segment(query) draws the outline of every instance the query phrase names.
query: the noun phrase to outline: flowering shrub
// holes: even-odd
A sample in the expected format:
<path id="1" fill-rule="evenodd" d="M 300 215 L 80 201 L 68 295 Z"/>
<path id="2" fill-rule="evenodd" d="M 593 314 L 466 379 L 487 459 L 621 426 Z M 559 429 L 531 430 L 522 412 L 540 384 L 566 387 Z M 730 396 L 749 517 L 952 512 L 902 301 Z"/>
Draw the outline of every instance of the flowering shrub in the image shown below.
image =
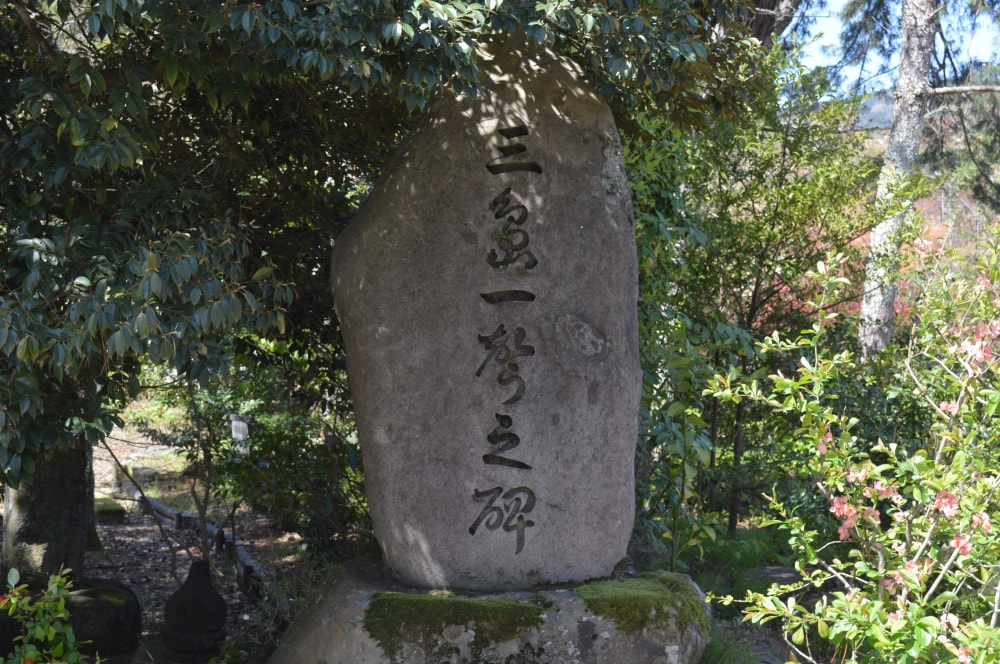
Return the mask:
<path id="1" fill-rule="evenodd" d="M 76 640 L 66 605 L 66 600 L 71 584 L 68 577 L 69 570 L 65 570 L 58 575 L 51 575 L 47 589 L 39 596 L 33 596 L 25 584 L 18 585 L 20 580 L 18 570 L 11 568 L 7 576 L 8 592 L 0 598 L 0 610 L 6 611 L 10 617 L 20 625 L 20 634 L 14 638 L 15 647 L 6 657 L 0 656 L 0 664 L 14 663 L 33 664 L 51 663 L 70 664 L 83 663 L 87 661 L 78 649 L 79 644 Z"/>
<path id="2" fill-rule="evenodd" d="M 815 662 L 823 656 L 838 662 L 993 662 L 1000 659 L 1000 536 L 990 520 L 1000 502 L 998 448 L 1000 391 L 994 386 L 999 362 L 995 352 L 1000 334 L 1000 253 L 994 246 L 970 276 L 958 274 L 945 255 L 928 255 L 918 276 L 922 296 L 912 307 L 908 345 L 887 351 L 888 398 L 917 394 L 935 421 L 921 441 L 864 440 L 853 431 L 857 420 L 842 410 L 828 386 L 853 375 L 864 381 L 869 367 L 856 367 L 849 352 L 831 354 L 825 347 L 824 328 L 831 315 L 819 313 L 819 321 L 792 341 L 774 335 L 763 344 L 763 353 L 797 353 L 800 359 L 794 376 L 772 375 L 767 387 L 757 384 L 731 387 L 727 378 L 715 377 L 710 392 L 726 400 L 750 399 L 770 405 L 777 412 L 798 417 L 797 439 L 811 448 L 816 484 L 838 526 L 835 533 L 819 528 L 817 515 L 802 514 L 775 493 L 768 497 L 777 523 L 789 533 L 803 583 L 762 593 L 749 593 L 745 618 L 754 622 L 777 621 L 800 661 Z M 812 276 L 824 283 L 827 296 L 842 282 L 822 265 Z"/>

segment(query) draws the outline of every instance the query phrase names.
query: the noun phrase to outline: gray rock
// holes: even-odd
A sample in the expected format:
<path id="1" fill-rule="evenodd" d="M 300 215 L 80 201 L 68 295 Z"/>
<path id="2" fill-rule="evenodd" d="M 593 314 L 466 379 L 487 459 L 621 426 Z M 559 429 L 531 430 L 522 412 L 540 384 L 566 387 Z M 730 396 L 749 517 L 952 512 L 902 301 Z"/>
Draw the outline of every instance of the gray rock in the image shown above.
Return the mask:
<path id="1" fill-rule="evenodd" d="M 699 661 L 710 636 L 707 606 L 700 591 L 686 576 L 654 573 L 630 579 L 590 582 L 577 587 L 484 594 L 438 594 L 401 587 L 380 573 L 377 564 L 354 562 L 330 587 L 309 620 L 290 631 L 279 644 L 269 664 L 414 664 L 514 662 L 528 664 L 692 664 Z"/>
<path id="2" fill-rule="evenodd" d="M 548 51 L 531 51 L 513 41 L 495 45 L 482 64 L 488 91 L 476 100 L 443 96 L 392 160 L 362 210 L 335 244 L 333 286 L 364 455 L 366 486 L 376 535 L 394 576 L 408 585 L 486 590 L 517 589 L 608 575 L 624 556 L 634 519 L 633 462 L 641 385 L 636 318 L 637 276 L 631 205 L 624 175 L 622 149 L 610 111 L 571 62 Z"/>

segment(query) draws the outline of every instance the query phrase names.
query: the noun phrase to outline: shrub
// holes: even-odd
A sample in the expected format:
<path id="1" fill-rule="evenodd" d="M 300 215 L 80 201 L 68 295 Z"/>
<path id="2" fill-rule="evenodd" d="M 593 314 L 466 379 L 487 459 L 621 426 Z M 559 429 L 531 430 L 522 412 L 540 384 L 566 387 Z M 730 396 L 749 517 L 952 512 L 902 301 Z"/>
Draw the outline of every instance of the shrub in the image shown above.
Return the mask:
<path id="1" fill-rule="evenodd" d="M 0 610 L 6 610 L 9 617 L 20 625 L 20 633 L 14 639 L 14 649 L 5 657 L 0 657 L 0 664 L 28 663 L 39 664 L 44 662 L 73 664 L 87 661 L 78 649 L 79 644 L 75 637 L 66 603 L 71 583 L 68 569 L 50 577 L 48 586 L 40 596 L 29 592 L 26 584 L 19 584 L 20 577 L 17 569 L 11 568 L 7 576 L 8 592 L 0 600 Z"/>
<path id="2" fill-rule="evenodd" d="M 834 651 L 833 661 L 919 663 L 995 661 L 1000 651 L 1000 541 L 989 516 L 998 508 L 1000 481 L 996 442 L 1000 429 L 1000 393 L 994 385 L 999 362 L 992 352 L 1000 335 L 1000 252 L 996 246 L 987 251 L 971 279 L 957 274 L 944 254 L 922 256 L 924 266 L 917 277 L 922 293 L 915 305 L 907 345 L 888 350 L 879 370 L 890 379 L 884 389 L 889 399 L 916 398 L 933 424 L 914 440 L 867 439 L 858 433 L 857 421 L 828 389 L 871 368 L 856 366 L 849 352 L 830 353 L 825 347 L 826 315 L 792 341 L 775 334 L 763 344 L 762 353 L 799 351 L 799 364 L 795 374 L 770 376 L 770 383 L 730 389 L 721 376 L 714 381 L 712 393 L 731 400 L 749 399 L 770 405 L 776 412 L 795 415 L 800 423 L 795 432 L 801 445 L 811 447 L 816 490 L 837 522 L 836 535 L 827 537 L 813 526 L 817 515 L 789 507 L 777 491 L 768 497 L 777 523 L 790 534 L 803 584 L 798 588 L 786 588 L 790 597 L 750 592 L 745 616 L 753 622 L 777 621 L 801 661 L 816 662 L 819 650 Z M 816 604 L 804 607 L 793 591 L 810 586 L 824 590 Z M 837 282 L 822 268 L 814 276 L 833 288 Z"/>

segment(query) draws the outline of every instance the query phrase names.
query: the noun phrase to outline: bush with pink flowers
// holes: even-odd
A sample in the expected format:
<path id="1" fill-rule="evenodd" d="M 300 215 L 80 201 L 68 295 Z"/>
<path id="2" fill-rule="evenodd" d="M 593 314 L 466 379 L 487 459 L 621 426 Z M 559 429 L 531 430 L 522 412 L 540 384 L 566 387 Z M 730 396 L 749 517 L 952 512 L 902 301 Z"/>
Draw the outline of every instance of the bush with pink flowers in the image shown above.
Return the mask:
<path id="1" fill-rule="evenodd" d="M 837 271 L 822 263 L 812 276 L 824 285 L 824 299 L 814 303 L 818 321 L 793 339 L 775 335 L 764 341 L 762 353 L 793 353 L 799 358 L 796 372 L 747 383 L 717 375 L 709 391 L 720 399 L 761 403 L 798 422 L 794 434 L 800 449 L 812 449 L 813 488 L 823 496 L 838 527 L 835 532 L 820 526 L 822 516 L 794 506 L 776 491 L 767 496 L 776 523 L 786 530 L 796 551 L 801 583 L 746 596 L 745 618 L 756 623 L 777 622 L 799 661 L 927 663 L 954 662 L 993 662 L 1000 659 L 1000 534 L 991 522 L 1000 501 L 1000 390 L 997 385 L 1000 326 L 1000 247 L 987 250 L 969 274 L 946 255 L 921 249 L 913 276 L 920 297 L 911 304 L 905 339 L 873 363 L 860 365 L 848 351 L 832 352 L 826 331 L 834 314 L 826 313 L 828 300 L 844 280 L 831 276 Z M 871 440 L 858 432 L 857 403 L 842 403 L 833 389 L 849 382 L 869 380 L 875 372 L 885 377 L 887 398 L 916 397 L 933 416 L 933 425 L 919 440 Z"/>

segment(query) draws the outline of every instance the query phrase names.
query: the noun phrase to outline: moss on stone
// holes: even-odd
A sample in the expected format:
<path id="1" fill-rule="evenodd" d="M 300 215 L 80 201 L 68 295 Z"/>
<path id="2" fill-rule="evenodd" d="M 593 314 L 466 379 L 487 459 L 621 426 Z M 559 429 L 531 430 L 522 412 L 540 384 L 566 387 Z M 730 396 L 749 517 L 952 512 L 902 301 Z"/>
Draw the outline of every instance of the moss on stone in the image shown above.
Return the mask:
<path id="1" fill-rule="evenodd" d="M 693 620 L 701 630 L 708 632 L 709 620 L 704 602 L 695 588 L 681 577 L 665 572 L 646 572 L 635 578 L 622 580 L 604 580 L 585 583 L 576 588 L 576 592 L 592 613 L 612 619 L 619 628 L 628 633 L 637 633 L 647 626 L 664 625 L 676 620 L 678 628 L 684 630 Z"/>
<path id="2" fill-rule="evenodd" d="M 539 606 L 500 599 L 476 600 L 450 596 L 410 593 L 385 592 L 374 595 L 365 614 L 364 623 L 365 630 L 383 649 L 390 658 L 399 652 L 401 641 L 416 642 L 415 635 L 431 638 L 439 636 L 447 626 L 472 626 L 475 633 L 471 646 L 476 652 L 493 643 L 509 640 L 525 629 L 540 626 L 543 622 L 543 609 Z"/>
<path id="3" fill-rule="evenodd" d="M 125 508 L 113 499 L 105 495 L 97 494 L 95 496 L 94 512 L 96 520 L 100 523 L 123 523 L 125 518 L 126 511 Z"/>
<path id="4" fill-rule="evenodd" d="M 81 603 L 90 602 L 105 602 L 111 604 L 122 606 L 126 604 L 126 597 L 125 593 L 122 589 L 111 587 L 100 587 L 96 588 L 89 588 L 73 591 L 69 594 Z"/>

